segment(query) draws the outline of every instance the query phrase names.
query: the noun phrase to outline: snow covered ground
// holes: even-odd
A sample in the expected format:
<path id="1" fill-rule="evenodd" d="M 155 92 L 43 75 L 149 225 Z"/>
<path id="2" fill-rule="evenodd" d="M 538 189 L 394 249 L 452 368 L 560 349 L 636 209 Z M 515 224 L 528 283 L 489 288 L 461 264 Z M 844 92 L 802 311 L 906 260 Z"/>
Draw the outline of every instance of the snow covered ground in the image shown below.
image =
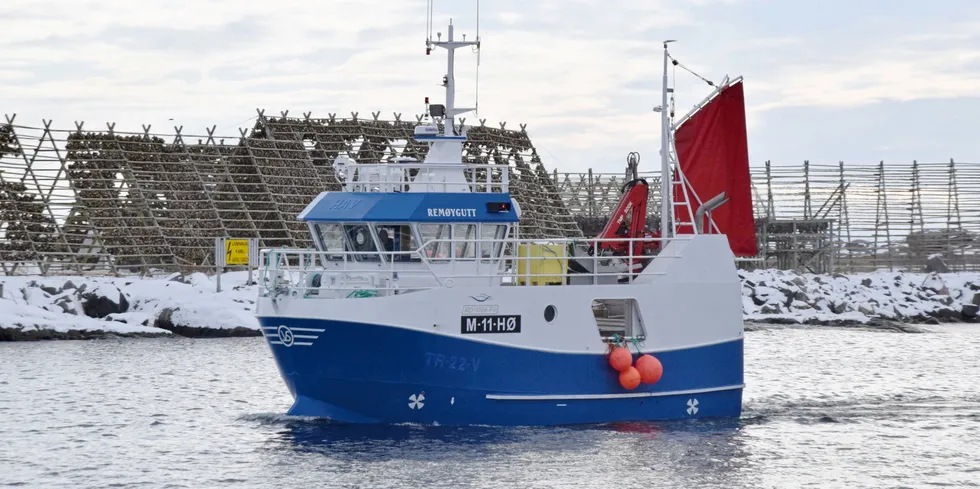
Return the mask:
<path id="1" fill-rule="evenodd" d="M 239 336 L 260 334 L 253 314 L 257 287 L 246 285 L 247 272 L 234 272 L 222 275 L 223 292 L 216 294 L 214 278 L 201 274 L 149 278 L 127 277 L 0 277 L 3 291 L 0 301 L 0 340 L 99 337 L 111 334 L 126 336 Z M 880 319 L 904 322 L 972 321 L 980 302 L 980 273 L 956 273 L 938 274 L 887 272 L 847 275 L 816 275 L 774 270 L 740 272 L 743 284 L 743 314 L 746 321 L 762 322 L 822 324 L 858 324 Z"/>
<path id="2" fill-rule="evenodd" d="M 843 275 L 839 274 L 829 275 L 801 274 L 790 271 L 760 270 L 740 273 L 743 285 L 743 316 L 747 321 L 821 324 L 866 323 L 875 319 L 904 322 L 975 321 L 980 299 L 980 273 L 914 273 L 881 271 L 870 273 Z"/>
<path id="3" fill-rule="evenodd" d="M 259 334 L 258 324 L 254 317 L 254 303 L 257 292 L 256 286 L 247 286 L 247 271 L 222 274 L 222 292 L 217 294 L 214 278 L 198 273 L 187 276 L 176 274 L 166 277 L 143 278 L 135 277 L 36 277 L 0 276 L 3 291 L 0 301 L 0 339 L 85 338 L 113 334 L 120 335 L 161 336 L 175 333 L 186 336 L 238 336 Z"/>

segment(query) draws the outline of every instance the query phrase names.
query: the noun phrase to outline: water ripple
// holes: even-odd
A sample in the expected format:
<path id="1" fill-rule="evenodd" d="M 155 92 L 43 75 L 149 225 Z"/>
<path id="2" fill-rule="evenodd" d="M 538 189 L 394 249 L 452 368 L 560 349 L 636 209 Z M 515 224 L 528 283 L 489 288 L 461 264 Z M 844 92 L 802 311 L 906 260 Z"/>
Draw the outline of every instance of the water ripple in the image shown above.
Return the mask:
<path id="1" fill-rule="evenodd" d="M 746 383 L 744 416 L 740 420 L 660 423 L 625 423 L 551 428 L 441 427 L 413 425 L 353 426 L 282 414 L 291 402 L 265 346 L 259 339 L 188 340 L 175 338 L 0 344 L 0 440 L 0 487 L 277 487 L 284 484 L 295 487 L 683 487 L 978 487 L 976 442 L 980 415 L 980 327 L 932 327 L 927 334 L 885 334 L 865 328 L 756 328 L 746 334 Z"/>

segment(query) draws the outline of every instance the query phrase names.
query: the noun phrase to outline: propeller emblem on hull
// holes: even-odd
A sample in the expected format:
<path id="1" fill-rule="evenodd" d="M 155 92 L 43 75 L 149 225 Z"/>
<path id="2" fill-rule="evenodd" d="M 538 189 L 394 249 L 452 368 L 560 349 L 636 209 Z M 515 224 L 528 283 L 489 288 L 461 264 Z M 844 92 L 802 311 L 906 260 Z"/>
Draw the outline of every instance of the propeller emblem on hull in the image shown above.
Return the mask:
<path id="1" fill-rule="evenodd" d="M 424 406 L 425 397 L 424 392 L 417 395 L 413 394 L 409 397 L 409 404 L 410 409 L 417 409 L 421 410 Z"/>
<path id="2" fill-rule="evenodd" d="M 688 405 L 687 412 L 688 414 L 693 416 L 698 412 L 699 408 L 697 407 L 699 403 L 697 399 L 689 399 L 687 402 L 687 407 Z"/>

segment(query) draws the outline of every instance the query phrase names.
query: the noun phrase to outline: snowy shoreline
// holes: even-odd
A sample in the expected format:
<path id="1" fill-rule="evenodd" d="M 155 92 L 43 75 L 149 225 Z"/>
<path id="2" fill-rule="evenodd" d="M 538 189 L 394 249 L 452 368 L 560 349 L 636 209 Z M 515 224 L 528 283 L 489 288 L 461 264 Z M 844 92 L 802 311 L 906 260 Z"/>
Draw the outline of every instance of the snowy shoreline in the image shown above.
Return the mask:
<path id="1" fill-rule="evenodd" d="M 254 314 L 257 285 L 247 285 L 247 271 L 222 274 L 223 292 L 216 293 L 215 278 L 200 273 L 149 278 L 127 277 L 53 277 L 1 276 L 2 296 L 0 300 L 0 341 L 60 339 L 88 339 L 110 337 L 211 337 L 260 336 L 260 330 Z M 845 275 L 816 275 L 774 270 L 741 271 L 744 320 L 751 323 L 829 325 L 868 325 L 880 322 L 914 324 L 938 324 L 944 322 L 979 322 L 977 311 L 980 307 L 980 273 L 931 273 L 880 272 Z"/>
<path id="2" fill-rule="evenodd" d="M 63 277 L 1 276 L 2 296 L 0 300 L 0 341 L 56 339 L 85 339 L 118 336 L 123 337 L 164 337 L 168 336 L 207 337 L 260 336 L 260 331 L 253 312 L 257 291 L 256 286 L 246 286 L 248 272 L 233 272 L 221 275 L 223 291 L 217 294 L 214 279 L 201 273 L 150 278 L 128 277 Z"/>
<path id="3" fill-rule="evenodd" d="M 913 324 L 937 324 L 945 322 L 980 322 L 980 272 L 946 273 L 916 273 L 881 271 L 869 273 L 821 275 L 796 273 L 791 271 L 760 270 L 747 272 L 741 270 L 744 320 L 753 322 L 784 324 L 842 325 L 866 324 L 883 321 Z"/>

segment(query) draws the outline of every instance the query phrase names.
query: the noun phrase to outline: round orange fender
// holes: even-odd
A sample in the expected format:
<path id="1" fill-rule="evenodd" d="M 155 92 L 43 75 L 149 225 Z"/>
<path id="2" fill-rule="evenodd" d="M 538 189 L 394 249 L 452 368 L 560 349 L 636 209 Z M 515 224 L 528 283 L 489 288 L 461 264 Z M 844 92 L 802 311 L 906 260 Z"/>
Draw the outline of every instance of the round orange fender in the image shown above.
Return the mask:
<path id="1" fill-rule="evenodd" d="M 608 354 L 608 360 L 611 367 L 620 372 L 622 372 L 631 367 L 633 360 L 632 355 L 627 348 L 620 347 L 616 347 Z"/>
<path id="2" fill-rule="evenodd" d="M 663 374 L 663 367 L 660 361 L 652 355 L 644 354 L 637 359 L 635 366 L 636 369 L 640 375 L 641 381 L 645 384 L 653 384 L 659 381 Z"/>
<path id="3" fill-rule="evenodd" d="M 641 373 L 634 367 L 631 366 L 619 373 L 619 381 L 621 386 L 628 390 L 632 390 L 638 387 L 641 382 Z"/>

